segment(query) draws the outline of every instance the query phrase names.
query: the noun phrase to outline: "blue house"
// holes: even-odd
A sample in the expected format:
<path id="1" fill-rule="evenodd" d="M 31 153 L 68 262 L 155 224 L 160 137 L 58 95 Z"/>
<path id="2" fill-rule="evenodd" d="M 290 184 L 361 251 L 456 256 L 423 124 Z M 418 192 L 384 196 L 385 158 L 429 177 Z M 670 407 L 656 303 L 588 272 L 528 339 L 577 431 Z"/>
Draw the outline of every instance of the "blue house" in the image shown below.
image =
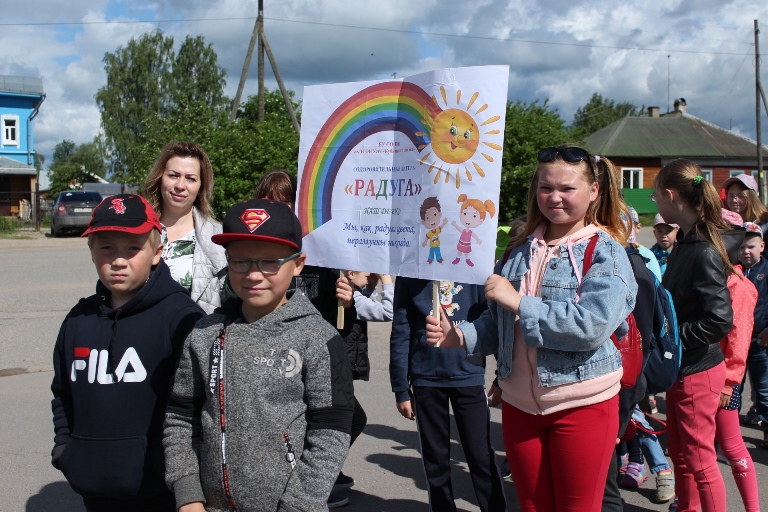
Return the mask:
<path id="1" fill-rule="evenodd" d="M 34 166 L 34 141 L 33 122 L 45 97 L 41 78 L 0 75 L 0 216 L 18 215 L 20 203 L 26 199 L 28 205 L 32 203 L 32 195 L 37 177 L 37 172 Z"/>

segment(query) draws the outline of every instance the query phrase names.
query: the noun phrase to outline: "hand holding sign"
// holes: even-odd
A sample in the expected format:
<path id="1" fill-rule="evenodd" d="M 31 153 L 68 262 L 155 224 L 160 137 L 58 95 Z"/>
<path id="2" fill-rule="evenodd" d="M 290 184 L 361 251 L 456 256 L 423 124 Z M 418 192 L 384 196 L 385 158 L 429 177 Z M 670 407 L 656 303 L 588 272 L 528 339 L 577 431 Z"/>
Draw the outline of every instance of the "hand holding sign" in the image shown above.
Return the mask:
<path id="1" fill-rule="evenodd" d="M 454 326 L 442 308 L 440 308 L 440 320 L 430 314 L 426 319 L 426 340 L 428 344 L 443 348 L 460 348 L 464 347 L 464 342 L 463 333 Z"/>

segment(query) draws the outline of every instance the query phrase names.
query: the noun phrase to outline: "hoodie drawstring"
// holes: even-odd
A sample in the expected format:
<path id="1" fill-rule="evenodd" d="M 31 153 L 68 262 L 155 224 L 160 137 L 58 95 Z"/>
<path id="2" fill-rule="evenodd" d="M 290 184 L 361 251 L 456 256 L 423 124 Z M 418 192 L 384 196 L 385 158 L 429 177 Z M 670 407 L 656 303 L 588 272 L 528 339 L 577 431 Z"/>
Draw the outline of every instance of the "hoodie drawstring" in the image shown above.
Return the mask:
<path id="1" fill-rule="evenodd" d="M 113 375 L 115 384 L 118 380 L 115 369 L 114 362 L 117 358 L 115 353 L 116 347 L 115 348 L 116 343 L 118 328 L 118 321 L 122 310 L 117 308 L 113 322 L 112 329 L 112 333 L 109 344 L 108 349 L 108 362 L 107 366 L 109 374 Z"/>
<path id="2" fill-rule="evenodd" d="M 574 303 L 579 303 L 581 286 L 583 278 L 581 270 L 581 266 L 577 263 L 573 250 L 572 238 L 570 236 L 566 239 L 565 243 L 572 267 L 577 280 L 577 290 L 574 299 Z M 534 237 L 530 245 L 529 252 L 529 267 L 533 267 L 533 259 L 535 251 L 534 247 L 538 247 L 538 239 Z M 526 289 L 531 293 L 533 292 L 532 281 L 532 272 L 529 270 L 526 274 Z M 598 236 L 596 234 L 592 236 Z"/>

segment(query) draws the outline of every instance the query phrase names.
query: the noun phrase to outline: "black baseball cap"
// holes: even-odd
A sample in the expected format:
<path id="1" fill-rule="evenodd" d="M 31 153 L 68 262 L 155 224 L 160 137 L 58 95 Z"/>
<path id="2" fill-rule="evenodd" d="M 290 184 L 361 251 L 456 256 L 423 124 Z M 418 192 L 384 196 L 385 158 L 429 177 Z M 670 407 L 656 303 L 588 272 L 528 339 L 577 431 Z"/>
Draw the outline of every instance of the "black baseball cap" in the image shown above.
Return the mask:
<path id="1" fill-rule="evenodd" d="M 212 241 L 217 244 L 224 245 L 233 241 L 246 241 L 255 240 L 285 244 L 301 252 L 302 242 L 302 229 L 298 219 L 289 206 L 281 202 L 268 199 L 251 199 L 238 203 L 229 208 L 223 222 L 223 233 L 212 236 Z"/>
<path id="2" fill-rule="evenodd" d="M 106 198 L 94 209 L 87 229 L 82 236 L 84 237 L 91 233 L 103 231 L 116 231 L 134 234 L 144 234 L 149 232 L 154 228 L 162 233 L 162 226 L 156 213 L 152 207 L 143 197 L 132 194 L 118 194 Z"/>

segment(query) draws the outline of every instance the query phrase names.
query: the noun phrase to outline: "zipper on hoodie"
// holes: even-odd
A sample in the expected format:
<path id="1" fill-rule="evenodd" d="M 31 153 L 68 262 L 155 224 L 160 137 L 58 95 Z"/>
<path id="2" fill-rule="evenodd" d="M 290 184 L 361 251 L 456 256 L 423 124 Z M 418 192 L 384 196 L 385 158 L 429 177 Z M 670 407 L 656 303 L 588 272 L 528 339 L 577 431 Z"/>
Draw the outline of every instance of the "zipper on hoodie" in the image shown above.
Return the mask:
<path id="1" fill-rule="evenodd" d="M 550 252 L 553 247 L 548 245 L 545 253 L 539 264 L 538 280 L 534 290 L 528 292 L 535 296 L 540 295 L 547 263 Z M 541 414 L 541 407 L 539 402 L 537 401 L 534 390 L 534 379 L 538 379 L 537 365 L 532 364 L 529 357 L 526 353 L 526 358 L 531 370 L 530 387 L 530 391 L 532 400 L 536 405 L 537 413 Z M 526 352 L 528 351 L 526 346 Z"/>

